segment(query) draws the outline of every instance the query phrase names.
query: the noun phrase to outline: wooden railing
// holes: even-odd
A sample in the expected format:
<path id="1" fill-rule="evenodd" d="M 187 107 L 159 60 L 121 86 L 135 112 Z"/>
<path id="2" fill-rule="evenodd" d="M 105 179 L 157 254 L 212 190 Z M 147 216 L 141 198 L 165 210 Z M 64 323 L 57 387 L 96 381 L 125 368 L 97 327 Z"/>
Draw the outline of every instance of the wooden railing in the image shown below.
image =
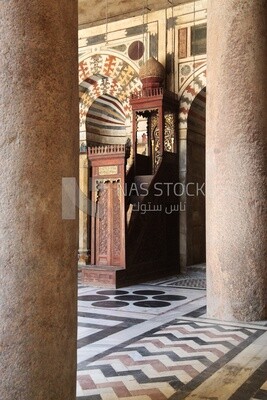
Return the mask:
<path id="1" fill-rule="evenodd" d="M 105 145 L 88 147 L 88 155 L 99 155 L 104 154 L 102 155 L 108 154 L 108 155 L 120 153 L 125 153 L 125 145 L 123 144 L 116 144 L 114 145 Z"/>
<path id="2" fill-rule="evenodd" d="M 167 96 L 170 98 L 172 98 L 177 101 L 178 101 L 178 97 L 176 93 L 166 90 L 165 89 L 161 87 L 156 87 L 158 88 L 149 88 L 143 89 L 140 91 L 135 92 L 131 94 L 131 98 L 134 99 L 138 99 L 146 97 L 153 97 L 166 95 Z"/>

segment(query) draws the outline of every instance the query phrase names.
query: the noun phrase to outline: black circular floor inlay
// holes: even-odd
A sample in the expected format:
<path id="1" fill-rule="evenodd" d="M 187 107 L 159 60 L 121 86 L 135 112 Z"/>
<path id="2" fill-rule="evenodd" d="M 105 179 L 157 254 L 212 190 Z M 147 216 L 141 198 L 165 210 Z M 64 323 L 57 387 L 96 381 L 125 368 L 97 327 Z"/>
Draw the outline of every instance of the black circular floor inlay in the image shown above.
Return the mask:
<path id="1" fill-rule="evenodd" d="M 177 301 L 180 301 L 185 299 L 188 297 L 177 295 L 171 295 L 165 294 L 167 295 L 159 295 L 153 296 L 153 299 L 158 300 Z"/>
<path id="2" fill-rule="evenodd" d="M 134 294 L 145 295 L 158 295 L 166 293 L 164 291 L 156 290 L 138 290 L 133 292 Z"/>
<path id="3" fill-rule="evenodd" d="M 99 301 L 92 303 L 92 306 L 98 307 L 109 308 L 117 308 L 121 307 L 128 306 L 129 303 L 127 302 L 119 301 L 115 301 L 109 300 L 111 301 Z"/>
<path id="4" fill-rule="evenodd" d="M 132 301 L 144 300 L 149 299 L 145 296 L 139 295 L 134 295 L 128 294 L 130 295 L 120 295 L 115 297 L 115 299 L 119 300 Z"/>
<path id="5" fill-rule="evenodd" d="M 100 301 L 109 299 L 109 297 L 108 296 L 98 295 L 82 295 L 84 296 L 80 296 L 79 295 L 78 300 L 85 301 L 98 301 L 98 300 Z"/>
<path id="6" fill-rule="evenodd" d="M 149 307 L 154 308 L 162 307 L 166 307 L 172 305 L 169 302 L 153 300 L 149 300 L 145 301 L 140 301 L 133 303 L 136 306 L 140 307 L 144 307 L 149 308 Z"/>
<path id="7" fill-rule="evenodd" d="M 130 292 L 123 290 L 101 290 L 96 292 L 98 293 L 96 294 L 111 295 L 120 295 L 127 294 Z"/>

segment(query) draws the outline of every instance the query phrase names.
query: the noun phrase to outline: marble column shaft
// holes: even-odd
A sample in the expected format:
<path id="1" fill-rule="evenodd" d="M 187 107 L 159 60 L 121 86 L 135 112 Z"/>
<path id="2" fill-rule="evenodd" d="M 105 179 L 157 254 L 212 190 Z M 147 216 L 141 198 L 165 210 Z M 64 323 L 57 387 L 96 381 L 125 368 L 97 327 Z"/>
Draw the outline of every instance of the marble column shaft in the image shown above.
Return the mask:
<path id="1" fill-rule="evenodd" d="M 266 315 L 267 212 L 266 206 L 267 190 L 266 174 L 267 132 L 267 0 L 225 0 L 221 2 L 212 0 L 208 0 L 208 49 L 207 53 L 208 63 L 207 72 L 207 159 L 206 184 L 207 234 L 207 272 L 208 316 L 228 320 L 248 321 L 264 319 Z"/>
<path id="2" fill-rule="evenodd" d="M 62 220 L 61 197 L 61 177 L 78 177 L 78 102 L 77 63 L 77 1 L 26 0 L 2 0 L 0 6 L 0 152 L 1 166 L 0 189 L 0 322 L 0 400 L 75 400 L 76 352 L 76 298 L 78 234 L 77 220 Z"/>

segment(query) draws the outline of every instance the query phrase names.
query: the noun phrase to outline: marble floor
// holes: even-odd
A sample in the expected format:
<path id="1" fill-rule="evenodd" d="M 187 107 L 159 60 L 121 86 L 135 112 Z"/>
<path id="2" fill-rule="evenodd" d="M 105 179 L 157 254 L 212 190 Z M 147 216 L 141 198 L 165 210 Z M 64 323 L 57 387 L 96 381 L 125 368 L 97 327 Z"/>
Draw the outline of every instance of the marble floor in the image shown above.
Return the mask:
<path id="1" fill-rule="evenodd" d="M 202 273 L 198 272 L 181 277 L 171 277 L 167 279 L 129 287 L 117 290 L 100 289 L 79 285 L 78 294 L 78 343 L 77 400 L 124 400 L 128 399 L 145 400 L 183 399 L 236 400 L 267 400 L 267 321 L 253 324 L 245 324 L 225 322 L 208 319 L 206 315 L 205 278 Z"/>

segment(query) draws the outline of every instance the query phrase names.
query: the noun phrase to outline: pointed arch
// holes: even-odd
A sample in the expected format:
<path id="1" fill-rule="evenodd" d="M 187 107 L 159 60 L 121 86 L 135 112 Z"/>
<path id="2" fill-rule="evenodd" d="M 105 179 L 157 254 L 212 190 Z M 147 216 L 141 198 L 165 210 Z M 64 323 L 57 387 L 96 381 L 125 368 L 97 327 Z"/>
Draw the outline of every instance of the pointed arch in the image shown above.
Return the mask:
<path id="1" fill-rule="evenodd" d="M 80 130 L 85 132 L 86 117 L 89 109 L 93 102 L 99 97 L 105 95 L 109 95 L 118 99 L 122 105 L 126 118 L 130 118 L 131 114 L 131 108 L 129 102 L 130 94 L 141 89 L 141 83 L 138 74 L 138 70 L 117 55 L 117 54 L 107 53 L 100 53 L 86 56 L 79 62 L 79 78 L 80 100 Z"/>
<path id="2" fill-rule="evenodd" d="M 187 129 L 188 119 L 188 114 L 191 106 L 193 102 L 196 97 L 206 85 L 206 65 L 203 65 L 198 71 L 191 75 L 189 84 L 187 80 L 187 85 L 183 91 L 180 98 L 179 119 L 179 129 Z"/>

